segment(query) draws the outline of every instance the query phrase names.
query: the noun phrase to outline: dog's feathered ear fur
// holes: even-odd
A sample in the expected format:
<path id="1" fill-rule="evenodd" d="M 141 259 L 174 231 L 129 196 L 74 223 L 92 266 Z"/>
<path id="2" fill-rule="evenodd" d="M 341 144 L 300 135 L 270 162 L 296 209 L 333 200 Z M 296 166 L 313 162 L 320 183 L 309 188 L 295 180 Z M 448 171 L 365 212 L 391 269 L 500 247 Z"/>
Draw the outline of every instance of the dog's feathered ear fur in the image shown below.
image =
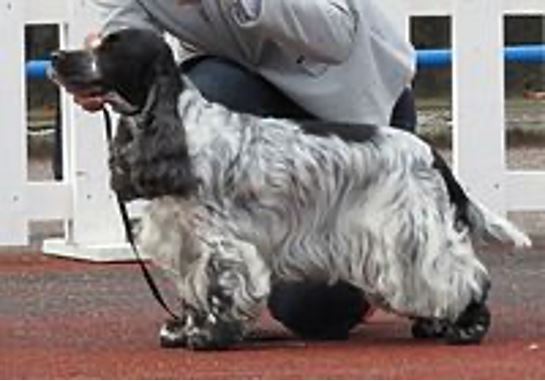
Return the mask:
<path id="1" fill-rule="evenodd" d="M 150 116 L 156 116 L 174 114 L 178 117 L 178 99 L 180 94 L 184 89 L 184 84 L 170 48 L 165 44 L 163 51 L 155 61 L 153 68 L 153 79 L 152 86 L 148 95 L 148 105 L 145 105 L 149 108 L 143 111 Z"/>
<path id="2" fill-rule="evenodd" d="M 136 117 L 138 122 L 137 131 L 128 149 L 124 150 L 125 156 L 123 161 L 127 162 L 130 168 L 130 182 L 133 188 L 131 192 L 124 189 L 130 199 L 139 198 L 149 199 L 167 195 L 176 196 L 186 196 L 195 191 L 197 183 L 194 177 L 188 153 L 185 130 L 178 111 L 178 98 L 183 89 L 183 83 L 169 47 L 165 46 L 165 51 L 156 60 L 153 67 L 154 77 L 146 105 L 141 114 Z M 115 182 L 113 178 L 112 184 L 115 188 Z"/>

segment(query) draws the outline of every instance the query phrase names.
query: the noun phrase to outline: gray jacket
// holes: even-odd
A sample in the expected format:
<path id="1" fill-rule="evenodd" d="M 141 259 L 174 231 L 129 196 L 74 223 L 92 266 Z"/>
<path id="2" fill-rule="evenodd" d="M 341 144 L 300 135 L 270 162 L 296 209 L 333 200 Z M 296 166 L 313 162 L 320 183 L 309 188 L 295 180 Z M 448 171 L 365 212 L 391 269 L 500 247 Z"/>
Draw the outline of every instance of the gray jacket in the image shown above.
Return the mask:
<path id="1" fill-rule="evenodd" d="M 392 108 L 404 88 L 410 85 L 415 69 L 415 56 L 413 48 L 399 33 L 399 29 L 382 14 L 374 0 L 95 0 L 104 16 L 103 34 L 128 26 L 152 28 L 166 31 L 203 52 L 229 58 L 266 78 L 308 111 L 326 120 L 369 123 L 383 125 L 388 124 Z"/>

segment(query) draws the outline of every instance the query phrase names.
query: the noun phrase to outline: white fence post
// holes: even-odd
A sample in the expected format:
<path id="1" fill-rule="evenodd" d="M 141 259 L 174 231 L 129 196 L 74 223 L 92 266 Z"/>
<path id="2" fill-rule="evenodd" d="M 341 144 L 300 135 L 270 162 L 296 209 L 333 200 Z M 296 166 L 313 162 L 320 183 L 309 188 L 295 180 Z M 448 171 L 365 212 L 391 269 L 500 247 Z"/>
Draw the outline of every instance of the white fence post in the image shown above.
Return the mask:
<path id="1" fill-rule="evenodd" d="M 455 0 L 454 4 L 453 21 L 453 79 L 454 165 L 457 173 L 474 196 L 499 213 L 506 213 L 505 188 L 504 93 L 503 28 L 503 3 L 498 0 Z"/>
<path id="2" fill-rule="evenodd" d="M 70 150 L 66 168 L 70 171 L 67 175 L 72 185 L 73 215 L 67 226 L 67 241 L 51 240 L 44 243 L 43 252 L 52 254 L 99 261 L 128 260 L 132 257 L 124 238 L 122 223 L 112 193 L 109 188 L 109 178 L 107 166 L 107 147 L 104 134 L 104 123 L 100 113 L 93 115 L 84 112 L 68 100 L 64 105 L 68 110 L 65 128 L 70 129 L 66 136 L 71 139 Z M 70 17 L 67 24 L 65 40 L 70 47 L 81 47 L 87 33 L 97 29 L 97 19 L 90 0 L 70 1 L 69 9 Z"/>
<path id="3" fill-rule="evenodd" d="M 25 188 L 27 180 L 26 120 L 24 62 L 24 2 L 17 0 L 0 0 L 0 35 L 3 39 L 0 48 L 0 82 L 2 86 L 0 93 L 0 148 L 3 158 L 0 168 L 0 243 L 7 245 L 23 245 L 28 243 L 28 232 L 25 208 Z"/>
<path id="4" fill-rule="evenodd" d="M 0 167 L 0 245 L 25 245 L 28 241 L 28 220 L 33 219 L 63 219 L 67 221 L 67 240 L 45 241 L 44 252 L 94 260 L 123 260 L 132 258 L 124 239 L 122 226 L 112 194 L 109 190 L 103 124 L 100 115 L 85 114 L 63 96 L 65 178 L 62 183 L 50 182 L 31 183 L 27 179 L 26 124 L 24 61 L 24 24 L 57 23 L 61 24 L 62 44 L 80 47 L 85 33 L 97 26 L 90 0 L 0 0 L 0 82 L 3 86 L 0 96 L 0 151 L 5 159 Z M 385 9 L 403 30 L 408 31 L 408 15 L 449 15 L 453 17 L 453 72 L 454 157 L 455 169 L 471 192 L 495 211 L 518 210 L 545 211 L 545 171 L 507 171 L 505 161 L 504 122 L 503 14 L 545 14 L 545 0 L 384 0 Z M 130 208 L 137 212 L 142 203 Z"/>

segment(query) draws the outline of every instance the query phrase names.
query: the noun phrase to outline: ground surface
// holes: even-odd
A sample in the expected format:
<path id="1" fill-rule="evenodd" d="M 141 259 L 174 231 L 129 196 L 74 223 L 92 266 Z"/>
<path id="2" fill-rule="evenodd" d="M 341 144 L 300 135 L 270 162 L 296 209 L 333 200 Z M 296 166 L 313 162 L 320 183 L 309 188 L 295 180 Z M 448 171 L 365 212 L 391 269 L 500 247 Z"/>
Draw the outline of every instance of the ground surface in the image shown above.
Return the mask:
<path id="1" fill-rule="evenodd" d="M 154 302 L 135 264 L 91 264 L 57 259 L 34 253 L 1 253 L 0 258 L 0 379 L 94 378 L 177 378 L 350 378 L 354 379 L 373 378 L 545 378 L 545 241 L 541 240 L 532 251 L 516 254 L 498 249 L 489 250 L 483 256 L 493 275 L 491 302 L 494 320 L 490 334 L 481 346 L 451 347 L 433 342 L 419 342 L 410 338 L 408 321 L 380 313 L 373 316 L 368 324 L 359 326 L 348 342 L 324 342 L 306 343 L 295 339 L 265 315 L 257 328 L 255 339 L 227 352 L 191 352 L 183 349 L 167 350 L 159 348 L 156 334 L 164 315 Z M 161 286 L 169 292 L 168 285 L 161 281 Z"/>
<path id="2" fill-rule="evenodd" d="M 504 250 L 494 249 L 483 255 L 494 279 L 490 303 L 494 320 L 490 334 L 481 346 L 449 347 L 437 343 L 416 341 L 410 338 L 408 321 L 380 313 L 373 316 L 368 324 L 361 325 L 347 342 L 325 342 L 305 343 L 292 337 L 265 314 L 256 330 L 255 339 L 227 352 L 198 353 L 181 350 L 163 350 L 158 347 L 157 331 L 165 316 L 152 298 L 135 264 L 99 265 L 56 259 L 33 252 L 0 251 L 0 379 L 55 379 L 215 378 L 348 378 L 352 379 L 379 378 L 460 378 L 545 379 L 545 239 L 541 239 L 532 251 L 514 255 Z M 544 140 L 533 134 L 534 129 L 543 130 L 543 104 L 522 104 L 508 103 L 507 112 L 511 128 L 522 128 L 526 133 L 517 137 L 523 145 L 508 151 L 507 162 L 510 169 L 545 169 Z M 419 112 L 422 125 L 442 140 L 450 119 L 448 108 L 424 104 Z M 518 213 L 510 216 L 525 230 L 541 236 L 545 233 L 545 213 Z M 40 181 L 52 179 L 50 158 L 33 155 L 35 143 L 31 147 L 29 179 Z M 42 238 L 63 235 L 62 223 L 31 223 L 32 248 L 39 248 Z M 51 148 L 46 139 L 34 139 L 42 149 L 50 154 Z M 441 151 L 449 159 L 450 151 Z M 438 124 L 440 132 L 432 130 Z"/>

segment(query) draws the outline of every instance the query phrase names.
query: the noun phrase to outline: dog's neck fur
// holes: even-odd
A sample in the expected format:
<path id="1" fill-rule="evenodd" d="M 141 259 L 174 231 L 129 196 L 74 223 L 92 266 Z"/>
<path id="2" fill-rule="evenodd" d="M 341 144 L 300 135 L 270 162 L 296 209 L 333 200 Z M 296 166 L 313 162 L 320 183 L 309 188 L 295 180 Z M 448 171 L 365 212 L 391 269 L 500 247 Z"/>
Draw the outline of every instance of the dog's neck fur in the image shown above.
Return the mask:
<path id="1" fill-rule="evenodd" d="M 219 138 L 222 140 L 239 140 L 245 127 L 249 127 L 256 124 L 259 118 L 255 116 L 247 114 L 235 112 L 219 104 L 211 102 L 205 99 L 199 91 L 188 79 L 184 78 L 184 89 L 180 94 L 178 98 L 178 107 L 177 111 L 180 119 L 180 122 L 184 129 L 189 153 L 192 158 L 205 150 L 209 150 L 213 141 Z M 229 160 L 229 156 L 224 159 Z"/>

